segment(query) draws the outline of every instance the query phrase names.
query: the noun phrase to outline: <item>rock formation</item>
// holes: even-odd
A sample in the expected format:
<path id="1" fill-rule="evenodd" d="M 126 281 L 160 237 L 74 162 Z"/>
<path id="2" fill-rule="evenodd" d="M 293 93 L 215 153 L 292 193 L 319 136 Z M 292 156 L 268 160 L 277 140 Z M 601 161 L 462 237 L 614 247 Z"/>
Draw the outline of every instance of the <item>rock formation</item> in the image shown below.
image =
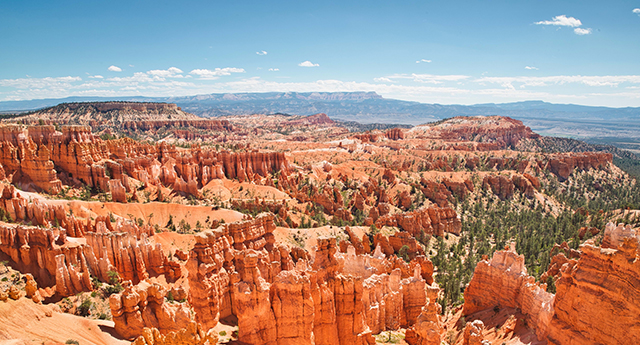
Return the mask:
<path id="1" fill-rule="evenodd" d="M 157 130 L 164 127 L 188 127 L 213 131 L 233 131 L 233 125 L 231 125 L 229 121 L 225 120 L 203 119 L 196 120 L 160 120 L 138 121 L 127 121 L 123 123 L 122 127 L 127 130 L 142 131 Z"/>
<path id="2" fill-rule="evenodd" d="M 389 139 L 393 140 L 397 140 L 404 139 L 404 134 L 402 130 L 403 129 L 397 128 L 392 128 L 394 129 L 390 129 L 385 132 L 385 136 Z"/>
<path id="3" fill-rule="evenodd" d="M 491 261 L 485 260 L 478 263 L 471 281 L 465 290 L 465 300 L 463 314 L 467 315 L 497 306 L 503 307 L 518 308 L 526 316 L 539 339 L 544 339 L 547 334 L 550 321 L 554 314 L 554 309 L 553 305 L 554 295 L 546 291 L 546 284 L 537 284 L 534 277 L 527 275 L 527 271 L 524 265 L 524 256 L 515 253 L 515 242 L 510 247 L 502 251 L 496 251 Z"/>
<path id="4" fill-rule="evenodd" d="M 378 248 L 374 255 L 358 254 L 352 246 L 344 253 L 338 252 L 335 238 L 320 238 L 310 266 L 306 258 L 298 259 L 294 264 L 292 251 L 283 246 L 276 247 L 272 240 L 273 216 L 260 215 L 256 219 L 229 224 L 199 234 L 187 265 L 191 289 L 190 301 L 196 312 L 196 319 L 206 329 L 215 325 L 219 319 L 232 315 L 237 316 L 239 328 L 239 340 L 247 343 L 304 344 L 373 344 L 372 332 L 415 325 L 427 300 L 427 289 L 437 292 L 438 288 L 428 286 L 421 274 L 428 272 L 430 281 L 433 268 L 428 261 L 415 261 L 408 265 L 401 260 L 400 268 L 394 268 Z"/>
<path id="5" fill-rule="evenodd" d="M 415 211 L 404 213 L 400 213 L 380 217 L 374 222 L 378 228 L 385 226 L 396 226 L 410 233 L 414 236 L 419 236 L 423 234 L 442 236 L 447 232 L 455 234 L 459 234 L 461 230 L 461 223 L 454 210 L 450 208 L 430 207 L 426 208 L 421 208 Z"/>
<path id="6" fill-rule="evenodd" d="M 555 313 L 550 325 L 548 338 L 551 344 L 629 344 L 640 342 L 640 327 L 634 315 L 640 314 L 640 308 L 637 302 L 640 297 L 640 264 L 638 248 L 638 234 L 622 226 L 617 227 L 608 223 L 603 246 L 599 248 L 588 242 L 580 247 L 582 253 L 575 266 L 565 265 L 561 270 L 562 277 L 556 281 L 556 294 L 554 304 Z"/>
<path id="7" fill-rule="evenodd" d="M 613 158 L 612 154 L 608 153 L 587 152 L 583 153 L 558 154 L 548 161 L 548 169 L 557 176 L 562 181 L 566 180 L 574 169 L 584 170 L 597 169 L 605 167 L 612 162 Z"/>
<path id="8" fill-rule="evenodd" d="M 482 261 L 477 266 L 472 280 L 465 291 L 464 315 L 467 315 L 496 306 L 516 308 L 520 309 L 540 340 L 546 339 L 552 344 L 628 344 L 640 341 L 640 327 L 633 316 L 640 312 L 636 302 L 640 296 L 640 265 L 638 259 L 638 235 L 635 230 L 626 227 L 609 224 L 603 242 L 607 246 L 597 247 L 590 241 L 580 247 L 582 253 L 578 260 L 567 260 L 563 252 L 554 258 L 554 265 L 564 261 L 559 270 L 560 275 L 555 283 L 557 291 L 555 295 L 545 292 L 546 284 L 535 283 L 534 279 L 526 274 L 523 256 L 518 256 L 513 249 L 495 252 L 491 261 Z M 553 276 L 553 266 L 545 276 Z"/>
<path id="9" fill-rule="evenodd" d="M 43 300 L 43 298 L 38 290 L 37 284 L 35 280 L 32 275 L 27 273 L 25 276 L 26 281 L 25 284 L 25 293 L 26 297 L 31 299 L 36 303 L 41 303 Z"/>
<path id="10" fill-rule="evenodd" d="M 155 328 L 161 334 L 165 335 L 170 332 L 178 332 L 189 327 L 193 327 L 193 320 L 187 304 L 176 302 L 170 303 L 165 300 L 167 290 L 159 284 L 143 282 L 135 286 L 127 283 L 123 292 L 111 295 L 108 299 L 116 331 L 122 336 L 128 339 L 134 339 L 143 334 L 144 328 Z"/>
<path id="11" fill-rule="evenodd" d="M 484 337 L 482 333 L 485 327 L 481 320 L 475 320 L 472 322 L 467 323 L 464 329 L 463 340 L 463 345 L 490 345 L 489 341 L 484 340 Z"/>
<path id="12" fill-rule="evenodd" d="M 535 138 L 540 137 L 520 121 L 506 117 L 496 116 L 476 116 L 474 117 L 455 117 L 447 120 L 446 124 L 437 123 L 427 126 L 431 127 L 430 131 L 426 132 L 429 138 L 475 141 L 486 143 L 495 143 L 497 148 L 515 147 L 522 138 Z"/>
<path id="13" fill-rule="evenodd" d="M 176 331 L 170 331 L 164 334 L 156 328 L 144 328 L 141 335 L 131 344 L 133 345 L 212 345 L 218 343 L 218 336 L 213 332 L 209 332 L 205 333 L 199 325 L 194 322 L 190 322 L 186 327 Z"/>
<path id="14" fill-rule="evenodd" d="M 443 328 L 441 318 L 440 320 L 441 308 L 437 301 L 439 290 L 436 286 L 427 286 L 427 295 L 428 301 L 419 314 L 414 327 L 407 329 L 405 340 L 411 345 L 441 345 Z"/>
<path id="15" fill-rule="evenodd" d="M 197 189 L 208 183 L 211 179 L 220 178 L 251 180 L 279 171 L 287 171 L 289 165 L 283 154 L 274 152 L 250 152 L 234 153 L 205 150 L 198 147 L 191 150 L 179 150 L 163 143 L 155 145 L 138 143 L 130 139 L 124 139 L 104 141 L 93 137 L 88 126 L 65 126 L 61 128 L 62 132 L 57 132 L 53 126 L 46 126 L 27 127 L 19 125 L 0 126 L 2 154 L 0 160 L 6 174 L 12 176 L 13 182 L 54 194 L 59 193 L 63 184 L 56 175 L 62 173 L 67 179 L 80 182 L 104 191 L 111 191 L 115 201 L 126 201 L 125 192 L 133 192 L 129 179 L 132 178 L 145 184 L 172 186 L 178 191 L 196 195 Z"/>
<path id="16" fill-rule="evenodd" d="M 89 232 L 85 234 L 87 244 L 82 244 L 75 241 L 69 241 L 63 229 L 45 229 L 33 227 L 13 226 L 15 227 L 0 226 L 0 251 L 9 257 L 13 266 L 23 272 L 31 273 L 41 287 L 55 287 L 56 294 L 62 297 L 73 295 L 83 291 L 92 291 L 91 275 L 105 282 L 109 280 L 108 271 L 115 271 L 123 278 L 137 282 L 149 277 L 150 273 L 154 275 L 164 274 L 169 281 L 181 276 L 180 266 L 163 255 L 160 246 L 151 246 L 144 235 L 139 242 L 134 235 L 124 232 L 107 232 L 106 228 L 97 232 Z"/>

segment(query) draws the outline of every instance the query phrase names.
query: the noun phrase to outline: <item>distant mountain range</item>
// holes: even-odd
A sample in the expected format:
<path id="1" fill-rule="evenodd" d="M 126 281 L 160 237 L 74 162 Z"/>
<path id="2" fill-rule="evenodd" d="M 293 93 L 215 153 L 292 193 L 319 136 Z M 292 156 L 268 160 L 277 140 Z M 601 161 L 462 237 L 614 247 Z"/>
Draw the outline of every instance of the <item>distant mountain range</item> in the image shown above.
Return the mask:
<path id="1" fill-rule="evenodd" d="M 493 115 L 507 116 L 521 120 L 537 132 L 546 135 L 625 142 L 640 143 L 640 108 L 621 108 L 597 107 L 568 104 L 555 104 L 539 101 L 529 101 L 499 104 L 492 103 L 472 105 L 451 105 L 429 104 L 384 98 L 374 92 L 337 92 L 333 93 L 321 92 L 306 93 L 288 92 L 272 92 L 268 93 L 241 93 L 201 95 L 180 97 L 75 97 L 22 101 L 10 101 L 0 102 L 0 113 L 37 109 L 65 102 L 81 102 L 114 100 L 148 102 L 166 102 L 175 103 L 185 111 L 204 117 L 261 113 L 265 114 L 280 113 L 307 115 L 324 112 L 334 119 L 364 123 L 397 123 L 415 125 L 456 116 Z"/>

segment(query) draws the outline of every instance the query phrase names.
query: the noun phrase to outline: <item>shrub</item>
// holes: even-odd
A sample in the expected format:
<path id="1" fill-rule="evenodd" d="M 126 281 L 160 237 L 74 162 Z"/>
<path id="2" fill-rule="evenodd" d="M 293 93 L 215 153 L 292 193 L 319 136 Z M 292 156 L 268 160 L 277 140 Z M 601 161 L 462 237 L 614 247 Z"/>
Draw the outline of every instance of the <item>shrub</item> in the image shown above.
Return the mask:
<path id="1" fill-rule="evenodd" d="M 72 344 L 79 345 L 79 342 L 77 340 L 71 339 L 67 339 L 69 340 L 66 340 L 65 344 Z"/>
<path id="2" fill-rule="evenodd" d="M 77 315 L 85 317 L 90 315 L 90 310 L 92 306 L 93 303 L 88 299 L 85 299 L 76 310 Z"/>
<path id="3" fill-rule="evenodd" d="M 407 245 L 403 245 L 399 250 L 398 253 L 398 257 L 402 258 L 404 261 L 408 262 L 410 261 L 409 254 L 409 248 Z"/>
<path id="4" fill-rule="evenodd" d="M 108 271 L 107 274 L 109 282 L 112 285 L 114 285 L 119 282 L 119 274 L 115 271 Z"/>
<path id="5" fill-rule="evenodd" d="M 119 282 L 114 285 L 107 285 L 104 289 L 105 292 L 107 297 L 111 295 L 117 293 L 119 293 L 124 289 Z"/>

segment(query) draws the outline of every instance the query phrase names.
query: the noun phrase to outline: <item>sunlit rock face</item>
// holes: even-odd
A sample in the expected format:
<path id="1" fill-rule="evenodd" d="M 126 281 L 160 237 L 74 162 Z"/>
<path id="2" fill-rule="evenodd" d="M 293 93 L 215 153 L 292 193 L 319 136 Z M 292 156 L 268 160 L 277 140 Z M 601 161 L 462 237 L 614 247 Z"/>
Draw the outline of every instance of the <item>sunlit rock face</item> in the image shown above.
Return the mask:
<path id="1" fill-rule="evenodd" d="M 640 297 L 640 261 L 638 257 L 638 233 L 629 227 L 607 224 L 602 248 L 588 242 L 580 247 L 581 253 L 578 260 L 567 259 L 562 252 L 553 262 L 562 266 L 558 269 L 552 266 L 545 276 L 553 276 L 557 269 L 556 295 L 546 292 L 546 284 L 535 283 L 533 277 L 527 275 L 523 256 L 517 254 L 513 248 L 495 252 L 492 260 L 482 260 L 476 268 L 473 278 L 465 291 L 464 315 L 498 306 L 521 309 L 540 340 L 546 340 L 553 344 L 630 344 L 640 340 L 640 327 L 635 316 L 640 312 L 640 308 L 636 302 Z"/>

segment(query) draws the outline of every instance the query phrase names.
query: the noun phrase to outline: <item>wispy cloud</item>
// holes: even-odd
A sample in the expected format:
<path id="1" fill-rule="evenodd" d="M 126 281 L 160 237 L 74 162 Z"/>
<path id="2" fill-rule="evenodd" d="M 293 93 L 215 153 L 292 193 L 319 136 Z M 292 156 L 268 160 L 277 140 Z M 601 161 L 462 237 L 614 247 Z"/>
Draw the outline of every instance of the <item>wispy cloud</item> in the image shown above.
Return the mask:
<path id="1" fill-rule="evenodd" d="M 196 69 L 192 70 L 189 74 L 196 75 L 200 77 L 200 79 L 204 79 L 213 80 L 217 79 L 221 76 L 227 76 L 233 73 L 243 73 L 246 71 L 242 68 L 237 68 L 228 67 L 224 68 L 215 68 L 214 70 L 204 69 Z"/>
<path id="2" fill-rule="evenodd" d="M 444 82 L 450 82 L 461 81 L 470 78 L 469 76 L 461 75 L 443 75 L 421 74 L 417 74 L 396 74 L 384 77 L 384 79 L 388 80 L 401 79 L 407 79 L 422 83 L 431 84 L 440 84 Z M 382 80 L 381 78 L 377 78 L 375 79 Z"/>
<path id="3" fill-rule="evenodd" d="M 636 8 L 632 10 L 632 12 L 639 15 L 640 17 L 640 8 Z"/>
<path id="4" fill-rule="evenodd" d="M 11 87 L 21 89 L 31 89 L 29 88 L 40 89 L 53 88 L 70 86 L 72 83 L 81 81 L 83 79 L 79 77 L 66 76 L 68 77 L 56 77 L 34 78 L 3 79 L 0 79 L 0 86 L 7 87 Z"/>
<path id="5" fill-rule="evenodd" d="M 538 69 L 537 67 L 529 66 L 525 66 L 525 69 L 530 70 L 538 70 Z"/>
<path id="6" fill-rule="evenodd" d="M 105 78 L 101 75 L 89 75 L 88 78 L 95 79 L 102 79 Z"/>
<path id="7" fill-rule="evenodd" d="M 533 77 L 485 77 L 473 80 L 476 82 L 481 83 L 490 83 L 504 85 L 509 85 L 515 83 L 522 84 L 522 86 L 535 86 L 539 87 L 554 84 L 562 85 L 563 84 L 576 83 L 591 86 L 605 86 L 616 87 L 623 83 L 640 84 L 640 75 L 627 75 L 605 76 L 583 76 L 579 75 L 569 76 L 561 75 L 559 76 Z"/>
<path id="8" fill-rule="evenodd" d="M 590 28 L 575 28 L 574 31 L 577 35 L 587 35 L 592 33 L 592 29 Z"/>
<path id="9" fill-rule="evenodd" d="M 279 71 L 279 68 L 269 68 L 268 71 Z"/>
<path id="10" fill-rule="evenodd" d="M 551 21 L 543 21 L 535 22 L 535 24 L 540 25 L 550 25 L 559 26 L 578 27 L 582 25 L 581 21 L 580 20 L 573 17 L 568 17 L 565 15 L 561 15 L 553 17 Z"/>
<path id="11" fill-rule="evenodd" d="M 308 60 L 303 62 L 302 62 L 298 64 L 298 66 L 305 67 L 318 67 L 319 65 L 320 64 L 315 64 Z"/>
<path id="12" fill-rule="evenodd" d="M 121 72 L 122 70 L 122 69 L 114 65 L 112 65 L 107 69 L 110 71 L 117 72 Z"/>
<path id="13" fill-rule="evenodd" d="M 432 60 L 424 59 L 419 59 L 421 60 L 417 60 L 416 63 L 428 63 L 432 62 Z"/>
<path id="14" fill-rule="evenodd" d="M 264 50 L 256 52 L 257 55 L 265 55 L 269 54 L 265 51 Z"/>

